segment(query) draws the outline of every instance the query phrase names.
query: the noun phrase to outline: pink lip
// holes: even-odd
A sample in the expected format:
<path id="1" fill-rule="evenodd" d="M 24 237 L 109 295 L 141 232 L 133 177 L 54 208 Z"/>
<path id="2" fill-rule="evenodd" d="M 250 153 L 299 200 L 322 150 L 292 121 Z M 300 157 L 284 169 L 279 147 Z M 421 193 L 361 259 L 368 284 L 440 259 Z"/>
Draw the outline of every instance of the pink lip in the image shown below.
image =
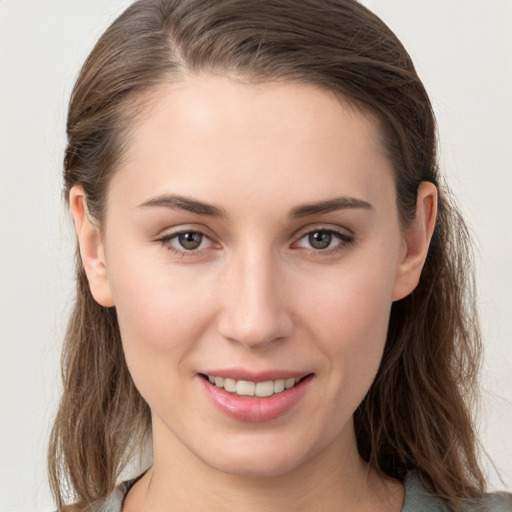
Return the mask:
<path id="1" fill-rule="evenodd" d="M 305 394 L 312 380 L 312 375 L 308 375 L 292 388 L 265 398 L 245 396 L 240 396 L 213 385 L 203 377 L 199 378 L 207 395 L 221 412 L 237 420 L 248 422 L 263 422 L 273 420 L 284 414 L 295 406 Z M 226 378 L 232 378 L 236 380 L 249 380 L 255 382 L 263 382 L 269 380 L 276 380 L 282 378 L 301 377 L 296 373 L 288 372 L 279 372 L 276 378 L 276 372 L 272 372 L 272 376 L 268 377 L 268 373 L 253 374 L 250 378 L 247 372 L 221 371 L 217 373 L 212 372 L 210 375 L 222 376 Z M 286 377 L 282 375 L 291 375 Z"/>

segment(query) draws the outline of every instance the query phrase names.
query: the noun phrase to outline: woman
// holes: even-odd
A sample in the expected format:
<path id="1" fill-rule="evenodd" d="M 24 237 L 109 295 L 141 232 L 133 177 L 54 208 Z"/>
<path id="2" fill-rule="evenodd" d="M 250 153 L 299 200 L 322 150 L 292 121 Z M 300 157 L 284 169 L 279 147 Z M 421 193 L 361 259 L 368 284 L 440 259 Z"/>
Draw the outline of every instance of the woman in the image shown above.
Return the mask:
<path id="1" fill-rule="evenodd" d="M 430 102 L 405 49 L 382 21 L 354 1 L 141 0 L 132 5 L 103 35 L 83 67 L 72 96 L 68 120 L 68 146 L 65 158 L 65 187 L 79 242 L 77 299 L 67 334 L 64 356 L 64 393 L 54 427 L 50 449 L 50 475 L 59 510 L 158 511 L 215 510 L 441 510 L 508 510 L 505 496 L 485 496 L 470 408 L 478 363 L 479 338 L 472 307 L 466 230 L 437 174 L 435 126 Z M 122 469 L 134 460 L 148 438 L 152 440 L 152 462 L 138 479 L 116 486 Z M 73 506 L 65 507 L 65 481 L 71 483 Z"/>

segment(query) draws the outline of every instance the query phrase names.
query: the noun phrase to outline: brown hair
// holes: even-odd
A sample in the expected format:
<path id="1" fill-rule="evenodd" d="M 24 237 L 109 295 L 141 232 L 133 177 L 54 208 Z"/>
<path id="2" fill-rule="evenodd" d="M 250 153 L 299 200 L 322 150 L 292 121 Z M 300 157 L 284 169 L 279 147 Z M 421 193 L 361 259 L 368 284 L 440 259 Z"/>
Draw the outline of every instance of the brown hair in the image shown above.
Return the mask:
<path id="1" fill-rule="evenodd" d="M 371 113 L 379 122 L 385 148 L 394 168 L 399 210 L 403 227 L 414 217 L 418 185 L 427 179 L 439 188 L 439 216 L 420 283 L 411 295 L 393 304 L 386 347 L 376 379 L 354 416 L 359 452 L 377 471 L 402 480 L 408 470 L 415 469 L 426 487 L 456 511 L 465 498 L 481 496 L 485 485 L 477 459 L 472 410 L 481 343 L 475 313 L 471 255 L 467 231 L 438 175 L 435 122 L 430 101 L 405 49 L 385 23 L 354 0 L 142 0 L 129 7 L 101 37 L 81 70 L 71 98 L 67 128 L 68 142 L 64 162 L 65 191 L 78 184 L 84 188 L 90 213 L 101 223 L 111 176 L 121 160 L 131 124 L 145 110 L 138 100 L 159 83 L 179 80 L 185 73 L 216 72 L 259 81 L 289 81 L 315 85 L 335 92 L 360 109 Z M 83 510 L 112 491 L 120 472 L 150 428 L 149 409 L 135 388 L 124 359 L 115 309 L 102 308 L 92 298 L 81 261 L 77 256 L 77 299 L 68 327 L 62 360 L 64 391 L 51 436 L 49 452 L 50 481 L 59 510 Z M 77 502 L 71 509 L 65 505 L 67 499 Z"/>

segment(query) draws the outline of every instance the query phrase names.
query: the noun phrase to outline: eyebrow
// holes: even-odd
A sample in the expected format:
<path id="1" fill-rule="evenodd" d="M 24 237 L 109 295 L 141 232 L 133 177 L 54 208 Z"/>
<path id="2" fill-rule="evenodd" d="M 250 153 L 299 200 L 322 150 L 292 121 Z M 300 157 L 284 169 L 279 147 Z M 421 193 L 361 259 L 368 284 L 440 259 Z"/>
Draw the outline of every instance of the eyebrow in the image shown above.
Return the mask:
<path id="1" fill-rule="evenodd" d="M 293 209 L 290 213 L 290 218 L 294 219 L 331 212 L 339 210 L 360 208 L 365 209 L 372 209 L 372 205 L 366 201 L 353 197 L 341 196 L 335 198 L 305 205 L 299 206 Z"/>
<path id="2" fill-rule="evenodd" d="M 227 212 L 223 208 L 178 195 L 167 195 L 165 194 L 151 199 L 138 206 L 141 207 L 164 207 L 188 211 L 199 215 L 223 218 L 228 218 Z"/>
<path id="3" fill-rule="evenodd" d="M 229 216 L 224 208 L 179 195 L 169 195 L 165 194 L 148 200 L 138 206 L 141 207 L 166 207 L 172 209 L 184 210 L 200 215 L 226 219 Z M 335 198 L 314 203 L 298 206 L 292 209 L 289 215 L 289 219 L 294 219 L 331 212 L 339 210 L 360 208 L 365 209 L 372 209 L 372 205 L 366 201 L 353 197 L 341 196 Z"/>

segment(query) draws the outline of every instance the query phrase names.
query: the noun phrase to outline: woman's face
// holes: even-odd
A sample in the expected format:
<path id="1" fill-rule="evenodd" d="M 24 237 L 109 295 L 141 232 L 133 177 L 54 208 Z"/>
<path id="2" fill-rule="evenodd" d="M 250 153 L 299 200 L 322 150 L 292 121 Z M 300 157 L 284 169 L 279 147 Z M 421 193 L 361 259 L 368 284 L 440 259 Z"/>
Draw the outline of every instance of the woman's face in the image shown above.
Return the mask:
<path id="1" fill-rule="evenodd" d="M 182 459 L 189 457 L 227 473 L 249 475 L 279 475 L 323 456 L 329 447 L 355 451 L 352 416 L 374 379 L 382 356 L 392 301 L 410 292 L 404 283 L 408 248 L 399 226 L 392 171 L 381 147 L 375 121 L 326 92 L 307 85 L 242 83 L 225 77 L 201 76 L 173 85 L 162 86 L 153 96 L 150 110 L 134 125 L 124 162 L 111 181 L 99 259 L 105 266 L 104 280 L 91 278 L 92 293 L 105 305 L 115 304 L 128 366 L 138 389 L 151 408 L 156 449 Z"/>

